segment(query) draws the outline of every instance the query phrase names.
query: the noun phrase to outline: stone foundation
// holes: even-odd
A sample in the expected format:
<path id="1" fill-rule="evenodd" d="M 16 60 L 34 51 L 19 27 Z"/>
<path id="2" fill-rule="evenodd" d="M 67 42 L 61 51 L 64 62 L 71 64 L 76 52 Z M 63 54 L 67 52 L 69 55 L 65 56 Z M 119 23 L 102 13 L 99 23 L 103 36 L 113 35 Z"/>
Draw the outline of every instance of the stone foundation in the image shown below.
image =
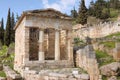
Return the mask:
<path id="1" fill-rule="evenodd" d="M 26 62 L 26 65 L 24 65 L 24 69 L 25 67 L 29 67 L 29 69 L 37 69 L 35 70 L 46 69 L 44 68 L 49 69 L 62 68 L 67 68 L 74 67 L 73 62 L 69 62 L 68 60 L 64 60 L 58 61 L 53 60 L 49 61 L 32 61 Z"/>
<path id="2" fill-rule="evenodd" d="M 40 72 L 31 70 L 27 71 L 24 71 L 24 79 L 27 80 L 89 80 L 89 75 L 87 74 L 82 73 L 82 74 L 77 73 L 73 73 L 71 72 L 75 69 L 73 68 L 74 69 L 70 68 L 72 69 L 65 68 L 64 69 L 60 69 L 60 71 L 57 70 L 59 69 L 49 70 L 41 70 Z M 65 73 L 62 72 L 63 70 L 64 72 Z M 70 73 L 69 71 L 70 69 Z"/>

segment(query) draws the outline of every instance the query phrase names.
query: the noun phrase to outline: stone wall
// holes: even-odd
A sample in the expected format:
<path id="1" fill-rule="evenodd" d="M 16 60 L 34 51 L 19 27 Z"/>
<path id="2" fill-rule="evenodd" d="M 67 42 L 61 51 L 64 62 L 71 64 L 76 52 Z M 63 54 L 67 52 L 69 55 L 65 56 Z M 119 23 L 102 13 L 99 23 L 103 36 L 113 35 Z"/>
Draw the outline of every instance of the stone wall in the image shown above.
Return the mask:
<path id="1" fill-rule="evenodd" d="M 15 33 L 15 56 L 14 65 L 14 69 L 19 71 L 19 69 L 23 62 L 23 56 L 25 52 L 25 43 L 24 45 L 25 41 L 25 29 L 24 25 L 25 23 L 25 19 L 24 19 L 16 30 Z"/>
<path id="2" fill-rule="evenodd" d="M 93 49 L 92 45 L 88 45 L 83 48 L 79 49 L 76 53 L 76 66 L 79 67 L 80 67 L 86 70 L 90 76 L 90 80 L 99 80 L 99 73 L 98 64 L 96 58 L 95 53 Z"/>
<path id="3" fill-rule="evenodd" d="M 86 36 L 89 36 L 91 38 L 97 38 L 104 37 L 113 33 L 120 32 L 120 28 L 119 30 L 120 26 L 120 21 L 115 21 L 117 22 L 106 22 L 108 23 L 104 22 L 106 23 L 102 23 L 95 25 L 84 25 L 86 26 L 77 25 L 73 26 L 73 29 L 74 37 L 79 37 L 81 39 L 85 39 Z"/>

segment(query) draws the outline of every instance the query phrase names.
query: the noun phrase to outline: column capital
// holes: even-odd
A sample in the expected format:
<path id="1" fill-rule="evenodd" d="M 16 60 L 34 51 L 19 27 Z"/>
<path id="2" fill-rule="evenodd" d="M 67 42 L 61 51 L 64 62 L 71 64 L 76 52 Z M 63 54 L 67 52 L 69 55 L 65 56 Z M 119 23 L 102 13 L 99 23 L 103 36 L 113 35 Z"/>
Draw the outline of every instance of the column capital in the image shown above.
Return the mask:
<path id="1" fill-rule="evenodd" d="M 55 31 L 60 31 L 60 29 L 55 29 Z"/>

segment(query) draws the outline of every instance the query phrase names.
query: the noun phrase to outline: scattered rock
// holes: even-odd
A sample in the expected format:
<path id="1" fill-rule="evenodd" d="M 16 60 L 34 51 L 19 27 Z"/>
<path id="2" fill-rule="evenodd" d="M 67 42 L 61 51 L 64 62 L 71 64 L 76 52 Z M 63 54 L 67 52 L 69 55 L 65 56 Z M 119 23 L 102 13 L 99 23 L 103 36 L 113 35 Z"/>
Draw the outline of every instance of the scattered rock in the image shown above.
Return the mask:
<path id="1" fill-rule="evenodd" d="M 113 63 L 106 65 L 105 65 L 101 67 L 100 68 L 101 74 L 107 76 L 107 77 L 114 76 L 118 75 L 120 72 L 120 63 L 118 62 L 113 62 Z"/>
<path id="2" fill-rule="evenodd" d="M 53 73 L 49 73 L 49 76 L 57 77 L 61 77 L 65 78 L 69 76 L 65 74 Z"/>
<path id="3" fill-rule="evenodd" d="M 113 76 L 108 79 L 109 80 L 117 80 L 116 76 Z"/>
<path id="4" fill-rule="evenodd" d="M 80 79 L 85 80 L 89 80 L 90 78 L 91 77 L 87 74 L 76 74 L 78 75 L 74 75 L 74 77 Z"/>
<path id="5" fill-rule="evenodd" d="M 0 80 L 6 80 L 6 78 L 4 77 L 0 77 Z"/>
<path id="6" fill-rule="evenodd" d="M 85 80 L 89 80 L 90 78 L 88 74 L 81 74 L 80 78 L 81 76 L 81 79 Z"/>

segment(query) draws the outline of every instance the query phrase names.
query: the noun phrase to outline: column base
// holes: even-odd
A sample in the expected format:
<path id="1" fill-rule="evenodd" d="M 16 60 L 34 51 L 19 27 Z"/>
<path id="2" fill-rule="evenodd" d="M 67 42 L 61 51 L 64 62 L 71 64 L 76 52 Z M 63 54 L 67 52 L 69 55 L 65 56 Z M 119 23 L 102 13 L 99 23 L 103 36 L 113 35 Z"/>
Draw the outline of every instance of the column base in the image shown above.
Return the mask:
<path id="1" fill-rule="evenodd" d="M 44 52 L 39 52 L 39 61 L 43 61 L 45 59 Z"/>

